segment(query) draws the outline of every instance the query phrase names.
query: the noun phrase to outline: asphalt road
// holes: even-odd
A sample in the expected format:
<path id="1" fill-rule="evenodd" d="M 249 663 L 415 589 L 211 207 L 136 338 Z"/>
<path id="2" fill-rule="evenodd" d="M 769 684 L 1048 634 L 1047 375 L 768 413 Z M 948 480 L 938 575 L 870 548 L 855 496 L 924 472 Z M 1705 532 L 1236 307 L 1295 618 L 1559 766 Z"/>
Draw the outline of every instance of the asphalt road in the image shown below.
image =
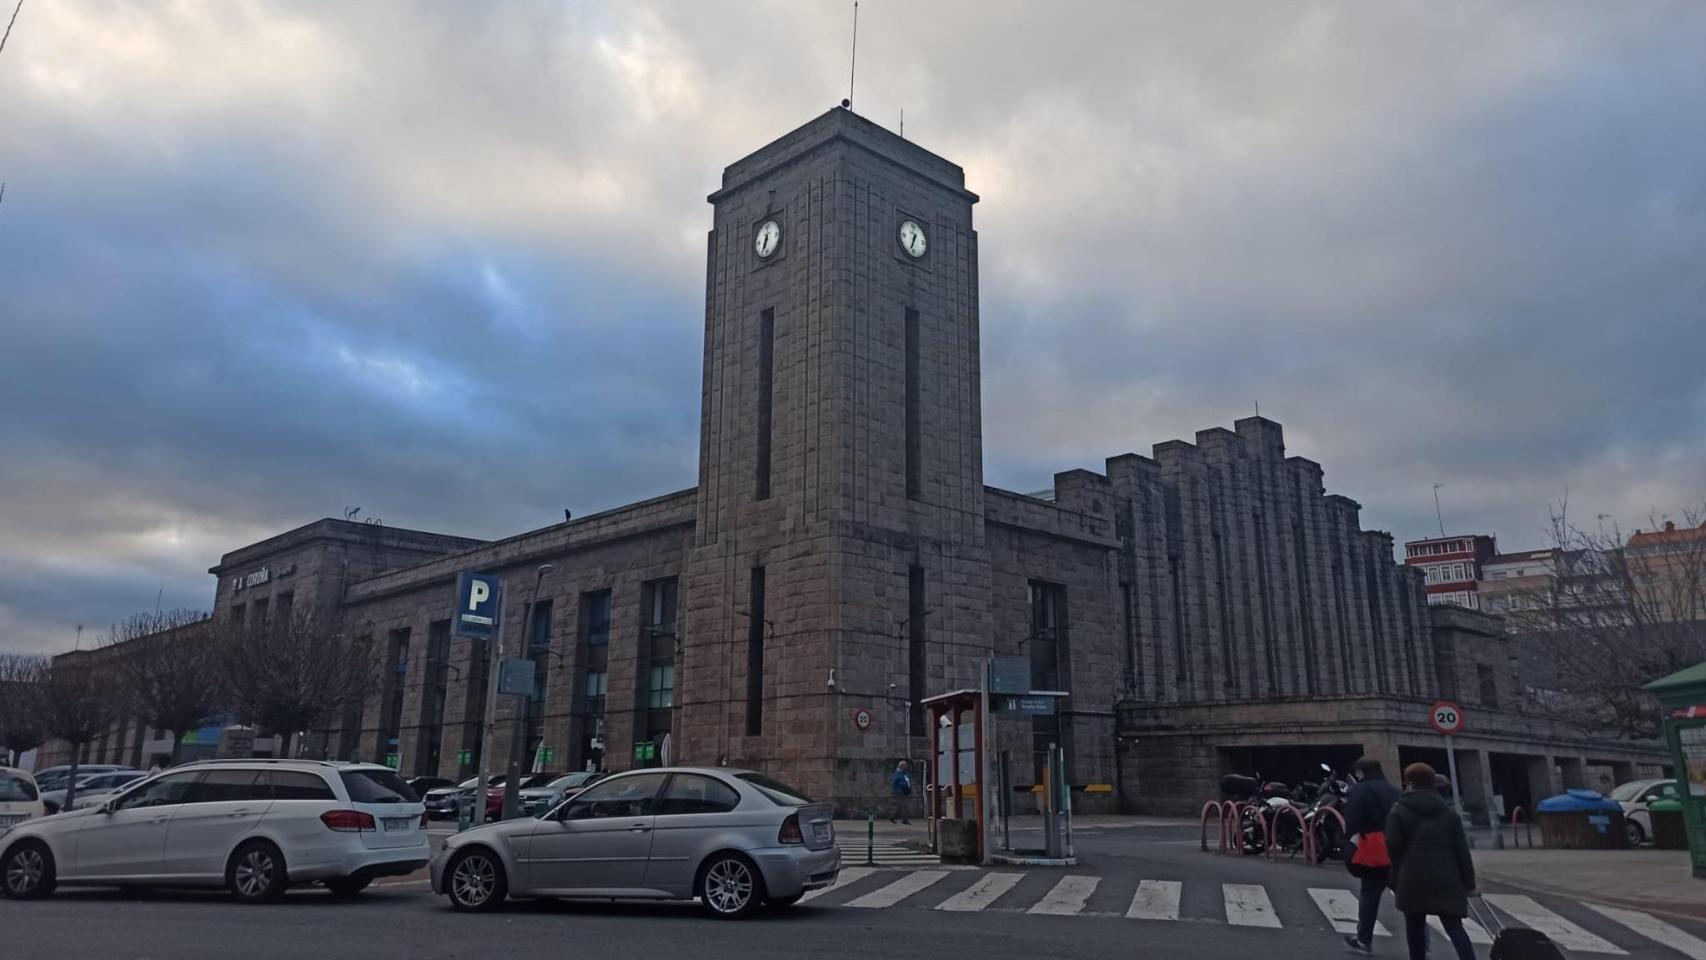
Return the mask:
<path id="1" fill-rule="evenodd" d="M 1246 959 L 1280 954 L 1343 955 L 1339 939 L 1314 890 L 1348 890 L 1354 883 L 1339 866 L 1314 867 L 1202 854 L 1184 830 L 1152 828 L 1085 832 L 1078 837 L 1079 867 L 993 871 L 967 869 L 881 870 L 866 872 L 814 900 L 738 923 L 707 919 L 692 905 L 623 905 L 600 902 L 515 903 L 497 914 L 455 914 L 419 880 L 371 888 L 355 902 L 340 902 L 314 887 L 292 892 L 279 904 L 252 907 L 233 904 L 217 893 L 63 890 L 49 901 L 0 903 L 0 957 L 78 957 L 230 960 L 234 955 L 274 958 L 554 958 L 570 955 L 624 958 L 881 958 L 912 955 L 1034 960 L 1039 957 L 1178 957 Z M 1680 951 L 1603 914 L 1579 903 L 1533 895 L 1536 907 L 1635 958 L 1706 957 L 1706 924 L 1675 918 L 1653 918 L 1684 939 L 1656 931 L 1684 948 Z M 1142 880 L 1176 882 L 1178 920 L 1128 918 Z M 1257 889 L 1267 905 L 1239 918 L 1268 927 L 1233 923 L 1226 883 Z M 969 890 L 982 884 L 999 893 L 971 911 L 935 909 L 951 903 L 966 904 Z M 1400 936 L 1377 943 L 1381 955 L 1403 956 Z M 1400 934 L 1402 919 L 1387 902 L 1381 921 Z M 1444 940 L 1434 939 L 1434 957 L 1449 956 Z"/>

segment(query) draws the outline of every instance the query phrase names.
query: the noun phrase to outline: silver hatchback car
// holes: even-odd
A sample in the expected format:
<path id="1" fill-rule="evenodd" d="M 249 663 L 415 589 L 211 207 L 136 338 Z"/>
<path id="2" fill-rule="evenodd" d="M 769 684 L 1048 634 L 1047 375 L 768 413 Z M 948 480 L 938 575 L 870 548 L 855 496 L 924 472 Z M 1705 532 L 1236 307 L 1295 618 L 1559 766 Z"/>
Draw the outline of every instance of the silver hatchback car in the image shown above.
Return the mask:
<path id="1" fill-rule="evenodd" d="M 632 771 L 605 778 L 537 819 L 519 819 L 490 824 L 452 836 L 431 862 L 433 891 L 446 895 L 456 910 L 494 909 L 508 896 L 701 900 L 706 910 L 720 918 L 744 918 L 763 905 L 784 906 L 798 901 L 807 891 L 833 884 L 840 868 L 831 805 L 812 802 L 799 791 L 759 773 L 727 769 L 682 767 Z"/>

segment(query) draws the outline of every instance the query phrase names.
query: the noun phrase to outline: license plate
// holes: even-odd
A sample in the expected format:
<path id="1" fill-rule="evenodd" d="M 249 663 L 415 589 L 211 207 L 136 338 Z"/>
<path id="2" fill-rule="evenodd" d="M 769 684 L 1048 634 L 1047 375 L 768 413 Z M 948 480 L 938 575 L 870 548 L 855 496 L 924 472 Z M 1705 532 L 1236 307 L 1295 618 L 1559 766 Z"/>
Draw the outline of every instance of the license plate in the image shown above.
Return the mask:
<path id="1" fill-rule="evenodd" d="M 10 827 L 15 826 L 24 821 L 25 817 L 21 815 L 12 815 L 8 816 L 0 816 L 0 827 Z"/>
<path id="2" fill-rule="evenodd" d="M 382 819 L 383 827 L 386 832 L 393 832 L 406 831 L 412 829 L 415 822 L 415 818 L 409 817 L 388 817 Z"/>

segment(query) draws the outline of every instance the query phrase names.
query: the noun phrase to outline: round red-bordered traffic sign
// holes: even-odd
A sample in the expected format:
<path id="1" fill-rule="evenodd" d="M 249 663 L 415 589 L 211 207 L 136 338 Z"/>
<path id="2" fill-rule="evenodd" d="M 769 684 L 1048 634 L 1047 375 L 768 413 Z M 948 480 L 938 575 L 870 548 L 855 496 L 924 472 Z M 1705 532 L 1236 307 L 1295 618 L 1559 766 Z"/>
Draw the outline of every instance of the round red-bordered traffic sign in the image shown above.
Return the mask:
<path id="1" fill-rule="evenodd" d="M 873 720 L 871 713 L 867 708 L 858 708 L 853 711 L 853 721 L 857 729 L 863 731 L 869 729 Z"/>
<path id="2" fill-rule="evenodd" d="M 1450 701 L 1438 701 L 1431 706 L 1429 712 L 1429 723 L 1438 732 L 1447 736 L 1454 735 L 1462 731 L 1464 724 L 1463 709 L 1457 704 Z"/>

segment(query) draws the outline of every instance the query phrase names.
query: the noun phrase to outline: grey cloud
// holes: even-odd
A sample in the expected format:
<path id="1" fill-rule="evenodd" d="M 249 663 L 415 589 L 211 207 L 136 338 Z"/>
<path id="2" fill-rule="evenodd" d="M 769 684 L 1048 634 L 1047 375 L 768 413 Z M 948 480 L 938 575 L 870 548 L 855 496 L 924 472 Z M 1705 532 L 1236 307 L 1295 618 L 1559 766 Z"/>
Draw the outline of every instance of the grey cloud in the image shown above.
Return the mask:
<path id="1" fill-rule="evenodd" d="M 495 537 L 694 481 L 704 232 L 719 168 L 844 96 L 846 9 L 775 1 L 743 4 L 488 4 L 444 16 L 407 4 L 52 5 L 27 8 L 0 62 L 0 340 L 0 648 L 63 647 L 73 622 L 109 622 L 167 588 L 166 604 L 206 604 L 216 553 L 358 502 L 390 523 Z M 1433 529 L 1431 483 L 1441 481 L 1452 528 L 1497 530 L 1511 548 L 1538 544 L 1549 498 L 1616 515 L 1627 524 L 1706 495 L 1705 323 L 1706 157 L 1705 11 L 1695 4 L 1036 4 L 863 2 L 857 109 L 930 147 L 964 164 L 980 203 L 988 479 L 1034 490 L 1052 474 L 1261 410 L 1285 423 L 1293 451 L 1324 462 L 1329 486 L 1365 503 L 1365 522 L 1408 538 Z"/>

